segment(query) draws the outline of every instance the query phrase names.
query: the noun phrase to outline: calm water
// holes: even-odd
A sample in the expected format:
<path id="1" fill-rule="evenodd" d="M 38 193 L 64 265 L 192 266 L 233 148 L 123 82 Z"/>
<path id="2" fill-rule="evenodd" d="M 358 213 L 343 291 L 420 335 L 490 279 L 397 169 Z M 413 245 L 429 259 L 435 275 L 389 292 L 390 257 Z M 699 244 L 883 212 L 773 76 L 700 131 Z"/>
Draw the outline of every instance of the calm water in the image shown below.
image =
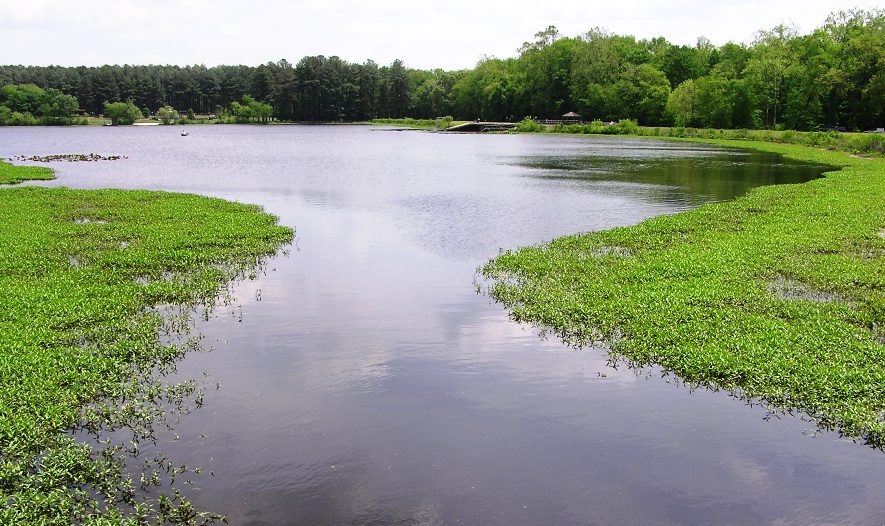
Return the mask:
<path id="1" fill-rule="evenodd" d="M 525 136 L 463 136 L 377 130 L 361 127 L 190 127 L 190 137 L 180 137 L 178 128 L 0 129 L 0 156 L 95 152 L 129 156 L 117 162 L 55 164 L 59 178 L 52 185 L 159 189 L 199 193 L 260 204 L 298 232 L 288 255 L 271 259 L 266 276 L 236 286 L 239 305 L 221 309 L 199 328 L 215 351 L 187 357 L 180 374 L 222 384 L 208 393 L 203 408 L 186 417 L 175 429 L 181 438 L 161 446 L 174 458 L 215 472 L 201 478 L 193 498 L 199 506 L 226 514 L 232 524 L 272 525 L 367 524 L 583 525 L 602 524 L 885 524 L 885 454 L 824 434 L 812 438 L 812 424 L 790 417 L 766 419 L 764 411 L 721 393 L 689 390 L 651 371 L 611 370 L 601 350 L 572 350 L 510 321 L 502 308 L 474 290 L 475 268 L 500 250 L 542 242 L 563 234 L 606 228 L 733 197 L 761 184 L 803 181 L 818 175 L 820 168 L 787 163 L 773 156 L 682 144 L 602 138 Z"/>

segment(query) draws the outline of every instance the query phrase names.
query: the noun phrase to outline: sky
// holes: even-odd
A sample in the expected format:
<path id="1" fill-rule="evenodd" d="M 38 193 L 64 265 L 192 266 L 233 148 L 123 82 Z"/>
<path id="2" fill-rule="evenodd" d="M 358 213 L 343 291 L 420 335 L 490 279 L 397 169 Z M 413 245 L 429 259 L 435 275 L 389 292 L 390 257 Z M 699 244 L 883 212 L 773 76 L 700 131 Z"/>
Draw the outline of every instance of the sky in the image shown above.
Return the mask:
<path id="1" fill-rule="evenodd" d="M 471 69 L 484 55 L 505 58 L 517 55 L 517 49 L 536 33 L 554 24 L 563 36 L 578 36 L 597 26 L 617 34 L 646 38 L 664 36 L 672 43 L 694 45 L 702 35 L 718 46 L 729 41 L 751 43 L 756 32 L 782 23 L 795 26 L 802 35 L 822 25 L 830 12 L 858 7 L 866 9 L 885 7 L 884 0 L 378 0 L 0 0 L 0 64 L 48 65 L 157 64 L 244 64 L 252 66 L 285 58 L 294 63 L 308 55 L 337 56 L 349 62 L 361 63 L 370 58 L 382 66 L 400 58 L 409 68 Z"/>

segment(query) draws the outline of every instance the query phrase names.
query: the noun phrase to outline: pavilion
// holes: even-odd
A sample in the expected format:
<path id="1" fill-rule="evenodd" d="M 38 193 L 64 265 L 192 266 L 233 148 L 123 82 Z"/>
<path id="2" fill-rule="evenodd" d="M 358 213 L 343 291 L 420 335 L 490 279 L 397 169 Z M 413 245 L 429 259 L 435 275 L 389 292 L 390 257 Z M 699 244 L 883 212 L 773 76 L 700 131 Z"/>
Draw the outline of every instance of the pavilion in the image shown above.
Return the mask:
<path id="1" fill-rule="evenodd" d="M 574 112 L 570 111 L 562 116 L 563 124 L 568 124 L 581 123 L 582 119 L 580 115 Z"/>

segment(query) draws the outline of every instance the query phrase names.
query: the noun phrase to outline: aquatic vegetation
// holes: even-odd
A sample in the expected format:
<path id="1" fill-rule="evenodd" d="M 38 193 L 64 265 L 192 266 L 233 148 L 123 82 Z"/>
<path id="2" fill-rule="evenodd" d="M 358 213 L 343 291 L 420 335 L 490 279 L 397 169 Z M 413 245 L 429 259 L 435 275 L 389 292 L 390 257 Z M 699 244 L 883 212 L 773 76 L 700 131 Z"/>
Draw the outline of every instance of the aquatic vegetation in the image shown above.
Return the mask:
<path id="1" fill-rule="evenodd" d="M 124 457 L 138 451 L 139 442 L 151 439 L 151 424 L 188 403 L 200 403 L 198 388 L 190 382 L 165 386 L 157 377 L 197 343 L 159 335 L 176 332 L 186 322 L 189 305 L 211 305 L 230 280 L 251 276 L 266 257 L 292 238 L 292 230 L 276 225 L 276 219 L 253 206 L 191 195 L 144 191 L 52 189 L 27 187 L 0 190 L 0 391 L 0 524 L 194 524 L 210 522 L 219 517 L 197 512 L 183 494 L 167 483 L 186 470 L 161 456 L 145 459 L 141 470 L 127 467 Z M 102 430 L 130 429 L 132 439 L 127 445 L 91 444 L 76 440 L 73 431 L 97 434 Z M 155 306 L 186 306 L 179 317 L 163 315 Z"/>
<path id="2" fill-rule="evenodd" d="M 55 178 L 52 170 L 46 167 L 30 166 L 15 166 L 0 160 L 0 184 L 17 184 L 27 180 L 50 180 Z"/>
<path id="3" fill-rule="evenodd" d="M 22 155 L 14 157 L 12 160 L 38 162 L 45 163 L 61 161 L 72 162 L 80 162 L 111 161 L 129 158 L 127 156 L 115 155 L 104 155 L 93 153 L 88 154 L 55 154 L 43 156 L 26 156 Z"/>
<path id="4" fill-rule="evenodd" d="M 885 161 L 791 145 L 722 141 L 714 143 L 760 149 L 837 167 L 824 178 L 801 184 L 760 187 L 732 202 L 707 205 L 689 212 L 651 219 L 634 226 L 564 237 L 546 244 L 503 253 L 482 268 L 491 295 L 508 307 L 514 319 L 548 327 L 572 345 L 607 344 L 613 356 L 640 366 L 654 364 L 692 384 L 724 389 L 743 397 L 763 400 L 773 409 L 805 412 L 822 427 L 882 449 L 885 444 L 885 351 L 882 334 L 885 318 L 885 240 L 880 234 L 885 224 Z"/>

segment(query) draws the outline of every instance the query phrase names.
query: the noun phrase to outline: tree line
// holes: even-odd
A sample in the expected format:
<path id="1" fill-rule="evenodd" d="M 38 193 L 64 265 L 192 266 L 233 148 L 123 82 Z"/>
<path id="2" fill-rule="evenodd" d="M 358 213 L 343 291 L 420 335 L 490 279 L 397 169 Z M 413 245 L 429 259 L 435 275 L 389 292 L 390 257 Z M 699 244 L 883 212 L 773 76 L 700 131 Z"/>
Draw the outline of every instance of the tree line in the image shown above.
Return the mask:
<path id="1" fill-rule="evenodd" d="M 752 45 L 729 43 L 717 47 L 702 37 L 695 46 L 674 45 L 662 37 L 641 40 L 596 29 L 575 37 L 564 37 L 552 26 L 536 34 L 513 58 L 484 58 L 473 69 L 456 71 L 410 69 L 400 59 L 385 67 L 370 61 L 355 65 L 337 57 L 309 56 L 292 65 L 286 59 L 257 66 L 132 66 L 70 67 L 0 66 L 0 85 L 30 85 L 76 98 L 81 110 L 94 114 L 103 113 L 105 102 L 126 101 L 155 114 L 163 107 L 182 112 L 239 114 L 241 121 L 261 122 L 269 120 L 322 122 L 359 121 L 381 118 L 433 118 L 448 115 L 455 118 L 517 121 L 524 117 L 555 118 L 573 110 L 588 120 L 634 120 L 645 126 L 668 125 L 725 128 L 782 128 L 804 130 L 836 125 L 858 130 L 885 124 L 885 11 L 877 9 L 833 13 L 817 30 L 803 36 L 784 24 L 758 33 Z M 0 89 L 0 107 L 8 102 Z"/>
<path id="2" fill-rule="evenodd" d="M 73 116 L 78 111 L 78 103 L 75 97 L 67 95 L 56 89 L 52 88 L 45 90 L 33 84 L 16 85 L 11 83 L 0 87 L 0 124 L 23 125 L 30 125 L 37 124 L 38 117 L 43 122 L 49 124 L 72 124 Z"/>

